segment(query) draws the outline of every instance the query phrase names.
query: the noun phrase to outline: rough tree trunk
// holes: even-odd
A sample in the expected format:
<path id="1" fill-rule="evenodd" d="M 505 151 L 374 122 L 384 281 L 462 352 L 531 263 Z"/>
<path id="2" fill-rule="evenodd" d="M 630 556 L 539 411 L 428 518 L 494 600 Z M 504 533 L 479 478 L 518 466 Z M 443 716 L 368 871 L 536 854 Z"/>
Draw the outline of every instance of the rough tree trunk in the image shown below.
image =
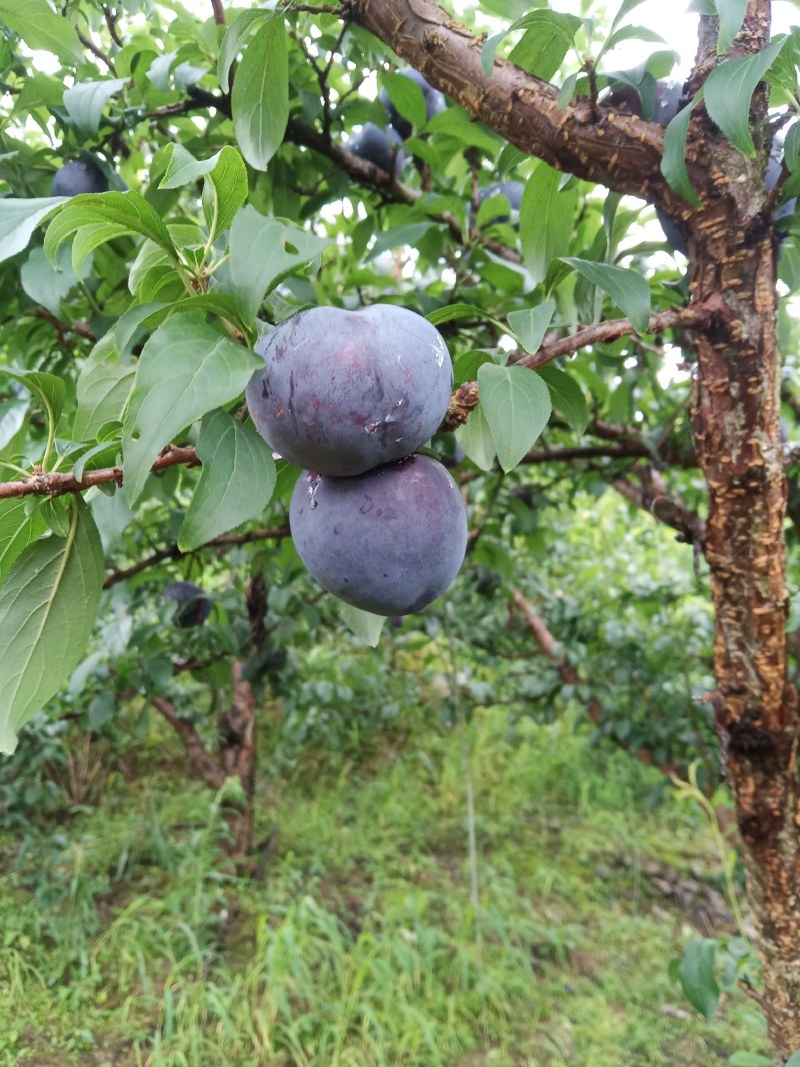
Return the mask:
<path id="1" fill-rule="evenodd" d="M 717 293 L 720 311 L 715 329 L 695 336 L 697 362 L 692 409 L 692 422 L 698 457 L 708 485 L 708 516 L 705 547 L 715 612 L 716 725 L 725 754 L 728 779 L 734 793 L 748 879 L 748 896 L 758 926 L 765 990 L 763 1004 L 778 1063 L 800 1049 L 800 834 L 796 764 L 798 725 L 798 693 L 788 679 L 786 558 L 783 533 L 787 493 L 780 437 L 780 358 L 777 345 L 776 246 L 762 212 L 765 206 L 762 178 L 725 142 L 711 143 L 699 118 L 689 156 L 706 157 L 722 195 L 706 205 L 702 223 L 693 228 L 691 294 L 696 301 Z M 743 52 L 756 52 L 767 44 L 769 28 L 768 0 L 751 0 L 739 45 Z M 702 19 L 697 73 L 715 62 L 716 28 L 712 19 Z M 766 117 L 766 92 L 758 92 L 752 105 L 755 122 Z"/>
<path id="2" fill-rule="evenodd" d="M 348 15 L 382 40 L 472 114 L 522 149 L 572 174 L 645 197 L 685 225 L 690 247 L 692 305 L 716 311 L 714 328 L 695 338 L 697 365 L 691 414 L 699 461 L 708 484 L 708 518 L 705 543 L 716 620 L 715 666 L 719 695 L 715 710 L 744 849 L 750 903 L 759 928 L 765 991 L 763 1002 L 777 1061 L 781 1064 L 800 1047 L 800 812 L 796 771 L 798 696 L 788 679 L 785 626 L 788 606 L 783 533 L 786 491 L 779 434 L 780 363 L 776 335 L 776 262 L 763 183 L 764 153 L 752 161 L 741 156 L 700 113 L 693 121 L 686 152 L 689 170 L 706 209 L 699 213 L 667 188 L 658 169 L 663 142 L 655 124 L 601 113 L 583 101 L 563 111 L 557 105 L 556 90 L 500 59 L 490 78 L 480 69 L 481 40 L 453 21 L 431 0 L 348 0 Z M 762 51 L 770 40 L 771 0 L 750 0 L 733 52 L 742 56 Z M 702 17 L 697 61 L 688 87 L 694 92 L 718 63 L 716 18 Z M 753 128 L 758 129 L 766 117 L 766 92 L 758 92 L 753 103 Z"/>

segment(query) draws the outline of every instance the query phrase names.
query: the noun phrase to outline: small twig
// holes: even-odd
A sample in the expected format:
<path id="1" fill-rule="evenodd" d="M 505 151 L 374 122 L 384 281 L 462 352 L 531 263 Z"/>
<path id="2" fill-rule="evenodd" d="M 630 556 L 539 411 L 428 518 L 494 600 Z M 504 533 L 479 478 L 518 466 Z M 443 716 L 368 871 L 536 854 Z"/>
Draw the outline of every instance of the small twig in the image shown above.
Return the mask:
<path id="1" fill-rule="evenodd" d="M 240 534 L 225 534 L 195 549 L 184 552 L 176 544 L 160 549 L 129 567 L 114 570 L 108 574 L 104 582 L 104 588 L 109 588 L 169 559 L 177 559 L 208 549 L 221 549 L 226 550 L 241 545 L 273 539 L 280 539 L 291 535 L 288 526 L 271 528 L 265 528 Z"/>
<path id="2" fill-rule="evenodd" d="M 557 652 L 555 639 L 542 618 L 536 614 L 531 605 L 518 589 L 512 589 L 513 602 L 521 612 L 541 652 L 556 665 L 560 677 L 565 684 L 575 686 L 584 684 L 580 675 L 561 653 Z M 669 778 L 677 774 L 678 764 L 673 760 L 668 760 L 662 764 L 656 761 L 651 750 L 646 746 L 633 750 L 622 740 L 611 734 L 608 737 L 613 743 L 631 753 L 636 759 L 655 768 Z M 587 706 L 587 712 L 590 719 L 595 725 L 599 725 L 603 717 L 603 708 L 597 699 L 591 699 Z"/>
<path id="3" fill-rule="evenodd" d="M 6 499 L 37 495 L 54 497 L 70 493 L 83 491 L 97 485 L 116 483 L 120 487 L 123 483 L 123 470 L 120 466 L 85 472 L 83 479 L 79 481 L 73 474 L 56 472 L 32 474 L 29 478 L 16 482 L 0 483 L 0 499 Z M 194 448 L 169 445 L 152 465 L 151 470 L 155 472 L 176 465 L 196 466 L 201 464 Z"/>
<path id="4" fill-rule="evenodd" d="M 222 0 L 211 0 L 213 15 L 215 23 L 220 26 L 226 25 L 226 18 L 222 2 Z"/>
<path id="5" fill-rule="evenodd" d="M 120 48 L 124 48 L 124 42 L 120 37 L 118 32 L 116 19 L 117 19 L 116 13 L 112 11 L 105 3 L 102 8 L 105 21 L 111 37 L 115 44 Z"/>
<path id="6" fill-rule="evenodd" d="M 202 778 L 212 789 L 219 791 L 224 787 L 226 778 L 224 771 L 207 750 L 193 723 L 178 716 L 177 710 L 172 702 L 161 696 L 154 696 L 152 700 L 153 705 L 170 724 L 182 741 L 193 766 Z"/>
<path id="7" fill-rule="evenodd" d="M 80 31 L 76 31 L 79 39 L 84 46 L 105 64 L 112 73 L 116 73 L 114 61 L 87 36 Z"/>
<path id="8" fill-rule="evenodd" d="M 616 319 L 593 324 L 582 328 L 573 334 L 542 345 L 536 353 L 526 355 L 514 361 L 514 365 L 535 370 L 565 355 L 574 355 L 582 348 L 613 341 L 625 336 L 636 334 L 637 330 L 628 319 Z M 713 316 L 711 310 L 701 307 L 667 309 L 651 316 L 645 333 L 658 333 L 674 327 L 697 328 L 708 326 Z M 448 413 L 442 425 L 442 430 L 451 430 L 464 423 L 470 412 L 479 403 L 477 382 L 468 382 L 461 385 L 452 398 Z"/>
<path id="9" fill-rule="evenodd" d="M 67 323 L 63 322 L 47 309 L 40 306 L 35 309 L 33 313 L 36 317 L 41 319 L 53 325 L 59 335 L 62 345 L 65 345 L 65 334 L 71 333 L 94 342 L 97 338 L 91 327 L 86 323 L 81 322 L 73 323 Z"/>

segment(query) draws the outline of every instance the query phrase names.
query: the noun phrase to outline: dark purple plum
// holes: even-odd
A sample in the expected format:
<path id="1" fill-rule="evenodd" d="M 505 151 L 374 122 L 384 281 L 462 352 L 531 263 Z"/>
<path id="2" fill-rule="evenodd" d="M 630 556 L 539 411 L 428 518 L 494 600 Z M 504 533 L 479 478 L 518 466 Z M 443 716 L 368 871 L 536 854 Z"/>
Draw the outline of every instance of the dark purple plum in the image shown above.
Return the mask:
<path id="1" fill-rule="evenodd" d="M 422 74 L 413 68 L 406 68 L 396 72 L 413 81 L 421 90 L 425 99 L 426 111 L 426 122 L 446 109 L 446 98 L 442 92 L 433 88 Z M 392 102 L 386 90 L 382 89 L 380 93 L 380 99 L 385 109 L 390 126 L 395 129 L 403 141 L 407 139 L 412 135 L 412 126 L 410 122 L 401 116 Z"/>
<path id="2" fill-rule="evenodd" d="M 385 172 L 397 177 L 402 171 L 405 161 L 405 155 L 399 147 L 402 142 L 398 133 L 393 128 L 382 129 L 374 123 L 368 122 L 363 127 L 361 131 L 353 135 L 344 145 L 345 149 L 354 155 L 373 164 Z"/>
<path id="3" fill-rule="evenodd" d="M 352 476 L 412 453 L 433 435 L 447 412 L 453 381 L 453 370 L 447 347 L 439 332 L 422 317 L 404 308 L 378 304 L 356 312 L 321 306 L 300 312 L 257 342 L 256 351 L 264 357 L 265 367 L 254 374 L 245 391 L 249 411 L 260 434 L 275 451 L 297 466 L 329 476 Z"/>
<path id="4" fill-rule="evenodd" d="M 466 510 L 459 489 L 445 468 L 436 460 L 417 454 L 354 478 L 329 478 L 303 471 L 295 487 L 290 504 L 290 523 L 293 541 L 308 570 L 324 588 L 351 605 L 383 616 L 404 615 L 421 610 L 447 589 L 454 580 L 464 559 L 467 540 Z"/>
<path id="5" fill-rule="evenodd" d="M 98 193 L 107 191 L 109 187 L 107 177 L 93 164 L 79 160 L 73 160 L 68 162 L 55 173 L 51 188 L 51 196 L 73 196 L 86 193 Z"/>
<path id="6" fill-rule="evenodd" d="M 186 581 L 179 581 L 170 584 L 163 591 L 162 600 L 176 602 L 176 609 L 174 615 L 174 621 L 180 628 L 189 628 L 203 625 L 210 614 L 212 606 L 211 600 L 207 597 L 202 589 L 194 583 Z"/>

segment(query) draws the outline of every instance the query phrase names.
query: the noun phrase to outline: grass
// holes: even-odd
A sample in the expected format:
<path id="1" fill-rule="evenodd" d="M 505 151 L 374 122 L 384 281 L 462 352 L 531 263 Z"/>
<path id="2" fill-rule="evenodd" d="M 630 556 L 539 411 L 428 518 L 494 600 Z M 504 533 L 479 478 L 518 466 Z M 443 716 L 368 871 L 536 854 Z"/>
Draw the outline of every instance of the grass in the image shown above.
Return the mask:
<path id="1" fill-rule="evenodd" d="M 171 788 L 161 771 L 124 787 L 117 783 L 96 810 L 75 815 L 67 828 L 36 837 L 12 873 L 0 879 L 0 996 L 0 1062 L 27 1067 L 125 1065 L 153 1067 L 609 1067 L 722 1067 L 735 1051 L 765 1051 L 764 1024 L 745 997 L 727 998 L 709 1023 L 693 1012 L 668 974 L 669 962 L 692 935 L 725 932 L 724 909 L 712 931 L 702 902 L 719 896 L 720 871 L 708 829 L 698 813 L 670 796 L 653 805 L 659 776 L 621 754 L 595 749 L 568 718 L 545 726 L 523 721 L 516 744 L 508 741 L 506 712 L 483 709 L 467 733 L 476 794 L 480 900 L 477 910 L 470 901 L 462 753 L 456 733 L 428 724 L 365 765 L 317 758 L 286 778 L 262 778 L 258 803 L 259 877 L 228 876 L 216 850 L 221 819 L 212 795 L 173 772 Z M 665 871 L 675 886 L 693 885 L 699 908 L 680 913 L 662 890 Z M 0 855 L 13 856 L 17 843 L 0 838 Z"/>

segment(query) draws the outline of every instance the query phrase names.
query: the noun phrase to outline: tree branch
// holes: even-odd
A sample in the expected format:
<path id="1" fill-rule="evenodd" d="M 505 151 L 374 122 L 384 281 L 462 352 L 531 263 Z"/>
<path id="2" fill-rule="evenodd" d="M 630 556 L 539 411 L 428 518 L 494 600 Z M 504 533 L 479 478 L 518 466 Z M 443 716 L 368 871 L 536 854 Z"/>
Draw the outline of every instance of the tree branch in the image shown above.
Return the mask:
<path id="1" fill-rule="evenodd" d="M 113 60 L 86 35 L 78 30 L 77 35 L 82 44 L 91 52 L 105 64 L 111 73 L 116 73 L 116 69 Z"/>
<path id="2" fill-rule="evenodd" d="M 177 710 L 172 702 L 161 696 L 154 696 L 152 700 L 153 705 L 170 724 L 180 738 L 195 769 L 205 783 L 218 792 L 225 784 L 226 776 L 220 765 L 215 761 L 206 748 L 193 723 L 178 716 Z"/>
<path id="3" fill-rule="evenodd" d="M 72 473 L 35 473 L 23 481 L 0 483 L 0 500 L 35 495 L 55 497 L 69 493 L 83 491 L 97 485 L 116 483 L 120 487 L 123 483 L 123 469 L 119 467 L 112 467 L 87 472 L 80 481 Z M 185 465 L 191 467 L 201 465 L 200 461 L 194 448 L 169 445 L 152 465 L 151 470 L 155 472 L 177 465 Z"/>
<path id="4" fill-rule="evenodd" d="M 705 524 L 702 518 L 688 508 L 670 492 L 661 474 L 653 467 L 648 465 L 637 471 L 641 483 L 637 487 L 628 478 L 622 477 L 614 478 L 610 484 L 626 499 L 637 507 L 643 509 L 655 519 L 677 531 L 685 541 L 702 551 L 705 544 Z"/>
<path id="5" fill-rule="evenodd" d="M 169 559 L 179 559 L 199 551 L 214 548 L 226 550 L 241 545 L 272 539 L 280 539 L 290 535 L 290 529 L 286 526 L 266 528 L 238 534 L 231 533 L 223 535 L 187 552 L 181 551 L 176 544 L 160 549 L 129 567 L 113 570 L 106 576 L 103 588 L 109 588 Z"/>
<path id="6" fill-rule="evenodd" d="M 590 100 L 582 99 L 562 110 L 558 105 L 558 88 L 539 80 L 505 59 L 495 59 L 491 76 L 485 74 L 481 61 L 482 39 L 447 15 L 433 0 L 349 0 L 350 19 L 394 49 L 396 53 L 425 75 L 429 82 L 522 151 L 537 156 L 555 168 L 622 193 L 644 197 L 666 208 L 672 216 L 689 218 L 695 210 L 670 189 L 659 170 L 663 151 L 663 130 L 656 124 L 600 107 L 597 121 L 593 120 Z M 702 186 L 701 176 L 693 175 L 695 187 Z"/>
<path id="7" fill-rule="evenodd" d="M 512 592 L 514 603 L 521 612 L 542 654 L 555 663 L 562 681 L 569 685 L 579 685 L 584 684 L 579 674 L 563 655 L 557 652 L 555 639 L 542 618 L 535 613 L 532 606 L 516 587 Z M 667 760 L 664 764 L 657 763 L 650 749 L 645 746 L 632 751 L 625 742 L 612 734 L 607 736 L 615 745 L 628 751 L 637 759 L 655 768 L 667 777 L 678 774 L 679 766 L 674 760 Z M 587 707 L 587 712 L 590 719 L 594 724 L 599 726 L 603 718 L 603 708 L 597 700 L 591 699 Z"/>
<path id="8" fill-rule="evenodd" d="M 534 370 L 566 355 L 574 355 L 582 348 L 613 341 L 638 332 L 628 318 L 601 322 L 583 327 L 571 335 L 543 344 L 536 353 L 526 355 L 514 361 L 514 365 L 526 367 Z M 704 328 L 709 326 L 713 318 L 713 313 L 709 308 L 694 307 L 666 309 L 651 316 L 646 333 L 659 333 L 678 326 L 685 328 Z M 443 429 L 452 430 L 465 422 L 470 412 L 477 404 L 479 399 L 477 382 L 466 382 L 459 387 L 451 400 L 447 415 L 442 425 Z"/>

